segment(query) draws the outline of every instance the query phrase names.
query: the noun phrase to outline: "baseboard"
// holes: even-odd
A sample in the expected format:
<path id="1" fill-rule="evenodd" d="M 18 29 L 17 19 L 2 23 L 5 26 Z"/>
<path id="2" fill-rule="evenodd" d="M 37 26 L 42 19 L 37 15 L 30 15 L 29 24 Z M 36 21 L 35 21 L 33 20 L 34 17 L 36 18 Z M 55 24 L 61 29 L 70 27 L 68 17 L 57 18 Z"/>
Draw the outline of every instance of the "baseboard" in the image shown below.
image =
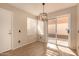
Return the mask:
<path id="1" fill-rule="evenodd" d="M 38 40 L 33 40 L 29 42 L 18 46 L 19 47 L 13 48 L 10 50 L 14 50 L 24 46 L 32 43 L 37 41 Z"/>

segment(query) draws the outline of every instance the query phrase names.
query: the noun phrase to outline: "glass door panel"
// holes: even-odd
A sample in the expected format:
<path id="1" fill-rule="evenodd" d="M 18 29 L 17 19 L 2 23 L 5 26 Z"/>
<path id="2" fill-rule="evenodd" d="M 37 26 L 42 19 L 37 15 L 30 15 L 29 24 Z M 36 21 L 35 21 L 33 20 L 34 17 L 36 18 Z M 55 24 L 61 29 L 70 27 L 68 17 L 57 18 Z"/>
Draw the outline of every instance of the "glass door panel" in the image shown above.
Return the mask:
<path id="1" fill-rule="evenodd" d="M 66 15 L 61 16 L 57 17 L 57 40 L 58 38 L 57 43 L 59 45 L 68 47 L 68 16 Z"/>
<path id="2" fill-rule="evenodd" d="M 56 19 L 50 19 L 52 20 L 48 20 L 48 38 L 49 38 L 48 42 L 53 43 L 55 44 L 56 42 L 55 38 L 56 40 Z"/>

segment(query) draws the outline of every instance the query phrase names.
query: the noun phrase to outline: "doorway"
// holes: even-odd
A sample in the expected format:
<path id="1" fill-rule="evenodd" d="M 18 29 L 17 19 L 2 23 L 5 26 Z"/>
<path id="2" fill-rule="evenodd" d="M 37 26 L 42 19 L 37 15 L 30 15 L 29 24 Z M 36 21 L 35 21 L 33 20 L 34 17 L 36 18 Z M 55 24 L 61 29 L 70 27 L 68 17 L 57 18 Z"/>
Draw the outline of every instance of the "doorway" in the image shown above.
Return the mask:
<path id="1" fill-rule="evenodd" d="M 61 15 L 54 18 L 48 20 L 48 37 L 47 48 L 51 51 L 55 51 L 53 52 L 57 55 L 76 55 L 76 53 L 71 49 L 69 44 L 71 43 L 70 40 L 71 42 L 70 35 L 70 29 L 71 31 L 70 27 L 71 23 L 70 24 L 71 19 L 70 18 L 70 14 L 64 14 L 66 15 Z M 52 54 L 52 53 L 51 52 L 51 54 Z"/>
<path id="2" fill-rule="evenodd" d="M 10 50 L 11 50 L 12 46 L 12 12 L 5 9 L 0 8 L 0 53 Z"/>
<path id="3" fill-rule="evenodd" d="M 48 21 L 48 42 L 50 43 L 57 44 L 57 45 L 62 46 L 69 47 L 69 27 L 68 22 L 69 24 L 68 20 L 69 22 L 69 14 L 65 14 L 67 15 L 56 16 L 58 17 L 50 19 Z M 57 39 L 57 43 L 56 43 L 56 39 Z"/>

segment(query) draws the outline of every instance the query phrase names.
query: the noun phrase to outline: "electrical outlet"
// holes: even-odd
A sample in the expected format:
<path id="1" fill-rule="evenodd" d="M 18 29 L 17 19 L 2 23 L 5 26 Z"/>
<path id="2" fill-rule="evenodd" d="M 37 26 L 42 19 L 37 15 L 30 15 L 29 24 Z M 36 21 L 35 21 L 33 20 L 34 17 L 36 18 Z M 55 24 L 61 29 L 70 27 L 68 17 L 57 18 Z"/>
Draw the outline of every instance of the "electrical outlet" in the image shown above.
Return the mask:
<path id="1" fill-rule="evenodd" d="M 22 41 L 18 40 L 18 44 L 19 43 Z"/>
<path id="2" fill-rule="evenodd" d="M 42 38 L 40 35 L 40 40 Z"/>

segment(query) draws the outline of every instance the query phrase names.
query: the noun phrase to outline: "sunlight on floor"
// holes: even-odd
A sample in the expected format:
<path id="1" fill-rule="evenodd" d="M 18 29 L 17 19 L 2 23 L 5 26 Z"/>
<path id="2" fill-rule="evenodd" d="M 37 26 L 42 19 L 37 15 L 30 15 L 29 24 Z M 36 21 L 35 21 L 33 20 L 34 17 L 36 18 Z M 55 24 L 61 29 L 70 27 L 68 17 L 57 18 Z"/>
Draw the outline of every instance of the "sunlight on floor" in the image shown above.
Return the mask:
<path id="1" fill-rule="evenodd" d="M 62 45 L 68 47 L 68 42 L 66 41 L 58 40 L 57 44 Z"/>
<path id="2" fill-rule="evenodd" d="M 55 56 L 59 55 L 58 52 L 57 52 L 47 49 L 46 54 L 48 56 Z"/>
<path id="3" fill-rule="evenodd" d="M 76 53 L 71 50 L 71 49 L 64 47 L 58 46 L 59 48 L 62 52 L 63 55 L 63 52 L 69 54 L 76 56 Z"/>
<path id="4" fill-rule="evenodd" d="M 59 39 L 58 37 L 57 44 L 60 45 L 68 47 L 68 43 L 67 39 Z M 56 44 L 56 38 L 48 37 L 48 41 L 49 43 L 53 43 Z"/>
<path id="5" fill-rule="evenodd" d="M 59 54 L 59 52 L 58 51 L 60 51 L 61 55 L 66 56 L 70 55 L 71 56 L 76 56 L 76 53 L 72 51 L 74 50 L 68 49 L 70 48 L 58 46 L 59 48 L 59 50 L 56 48 L 58 47 L 54 44 L 48 43 L 47 46 L 48 50 L 47 48 L 47 55 L 50 56 L 54 55 L 55 57 L 55 55 L 58 56 Z"/>
<path id="6" fill-rule="evenodd" d="M 55 56 L 59 55 L 57 47 L 55 44 L 48 43 L 47 46 L 47 52 L 46 50 L 47 54 L 46 52 L 47 56 Z"/>
<path id="7" fill-rule="evenodd" d="M 55 44 L 52 44 L 48 43 L 47 46 L 49 48 L 57 50 L 57 48 Z"/>

